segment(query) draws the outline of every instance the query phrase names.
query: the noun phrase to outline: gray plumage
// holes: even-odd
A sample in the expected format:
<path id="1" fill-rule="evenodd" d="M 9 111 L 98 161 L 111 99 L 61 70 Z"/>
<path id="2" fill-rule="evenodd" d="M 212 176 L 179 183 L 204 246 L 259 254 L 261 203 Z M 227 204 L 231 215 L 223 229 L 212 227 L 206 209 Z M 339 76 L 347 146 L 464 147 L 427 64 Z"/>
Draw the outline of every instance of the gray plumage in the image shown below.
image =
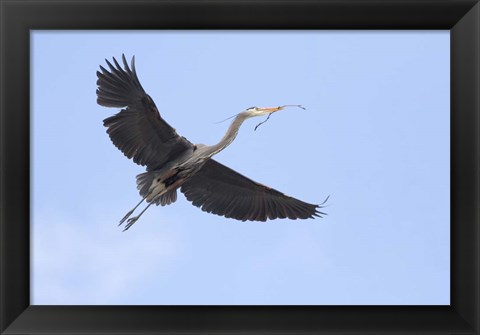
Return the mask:
<path id="1" fill-rule="evenodd" d="M 124 55 L 122 55 L 123 68 L 114 57 L 113 64 L 106 60 L 109 71 L 100 65 L 101 72 L 97 70 L 97 101 L 100 106 L 121 108 L 120 112 L 104 120 L 104 125 L 111 140 L 116 147 L 136 163 L 146 167 L 146 172 L 137 176 L 137 185 L 142 201 L 121 220 L 120 224 L 128 220 L 125 231 L 140 217 L 151 204 L 164 206 L 176 202 L 178 188 L 192 204 L 209 213 L 239 220 L 265 221 L 278 218 L 301 219 L 320 217 L 325 213 L 320 212 L 321 205 L 310 204 L 286 195 L 278 191 L 254 181 L 210 158 L 222 150 L 234 140 L 242 123 L 250 117 L 266 115 L 280 110 L 284 107 L 259 108 L 254 106 L 238 114 L 219 143 L 211 146 L 195 145 L 177 133 L 161 116 L 151 97 L 145 92 L 138 79 L 133 58 L 129 67 Z M 149 203 L 137 217 L 128 218 L 143 201 Z"/>

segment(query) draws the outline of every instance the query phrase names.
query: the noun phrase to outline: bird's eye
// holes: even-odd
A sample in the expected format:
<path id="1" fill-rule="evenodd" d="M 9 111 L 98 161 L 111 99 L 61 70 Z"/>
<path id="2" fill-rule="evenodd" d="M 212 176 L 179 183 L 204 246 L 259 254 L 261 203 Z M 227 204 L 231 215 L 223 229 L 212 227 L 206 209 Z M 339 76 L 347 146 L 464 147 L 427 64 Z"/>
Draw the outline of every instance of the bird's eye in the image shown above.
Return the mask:
<path id="1" fill-rule="evenodd" d="M 256 109 L 258 108 L 254 106 L 249 108 L 246 110 Z"/>

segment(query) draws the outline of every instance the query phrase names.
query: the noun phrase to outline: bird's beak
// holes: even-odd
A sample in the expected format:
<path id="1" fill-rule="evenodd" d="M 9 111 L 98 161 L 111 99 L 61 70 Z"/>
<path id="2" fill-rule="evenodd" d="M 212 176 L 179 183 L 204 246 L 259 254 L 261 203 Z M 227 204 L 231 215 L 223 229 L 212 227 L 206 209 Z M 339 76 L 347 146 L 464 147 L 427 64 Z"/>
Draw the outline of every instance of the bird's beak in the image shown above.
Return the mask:
<path id="1" fill-rule="evenodd" d="M 268 114 L 276 112 L 284 108 L 282 107 L 264 107 L 266 108 L 261 108 L 259 109 L 263 111 L 262 112 L 268 113 Z"/>

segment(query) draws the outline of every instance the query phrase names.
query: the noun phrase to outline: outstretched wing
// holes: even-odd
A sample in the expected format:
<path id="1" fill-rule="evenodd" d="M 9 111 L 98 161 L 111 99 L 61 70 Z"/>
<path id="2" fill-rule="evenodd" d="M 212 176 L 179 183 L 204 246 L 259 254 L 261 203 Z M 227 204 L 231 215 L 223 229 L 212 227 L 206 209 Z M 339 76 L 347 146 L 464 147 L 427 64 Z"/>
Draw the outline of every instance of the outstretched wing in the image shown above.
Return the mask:
<path id="1" fill-rule="evenodd" d="M 135 163 L 146 166 L 148 171 L 161 168 L 167 162 L 179 156 L 186 151 L 193 148 L 192 143 L 177 134 L 174 128 L 162 119 L 158 110 L 150 96 L 143 89 L 138 79 L 135 68 L 134 57 L 131 62 L 131 69 L 128 65 L 124 55 L 122 55 L 123 69 L 114 57 L 114 66 L 106 59 L 110 72 L 100 65 L 101 72 L 97 71 L 97 102 L 100 106 L 123 108 L 119 113 L 104 120 L 104 125 L 114 145 L 124 153 L 128 158 L 132 158 Z"/>
<path id="2" fill-rule="evenodd" d="M 239 220 L 262 221 L 279 218 L 300 219 L 312 218 L 315 216 L 319 217 L 326 214 L 318 211 L 321 206 L 307 203 L 286 195 L 278 191 L 253 181 L 210 158 L 204 166 L 181 186 L 181 191 L 192 204 L 207 212 Z"/>

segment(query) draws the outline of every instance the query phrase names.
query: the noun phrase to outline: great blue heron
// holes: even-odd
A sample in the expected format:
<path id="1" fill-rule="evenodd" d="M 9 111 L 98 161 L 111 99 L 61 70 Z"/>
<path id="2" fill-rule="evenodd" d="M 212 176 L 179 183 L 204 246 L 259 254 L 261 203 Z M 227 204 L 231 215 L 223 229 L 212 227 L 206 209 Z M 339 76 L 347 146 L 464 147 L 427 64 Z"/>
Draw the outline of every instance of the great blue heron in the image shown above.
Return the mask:
<path id="1" fill-rule="evenodd" d="M 146 172 L 136 176 L 137 186 L 142 199 L 136 206 L 123 217 L 120 224 L 128 220 L 124 230 L 129 229 L 152 204 L 164 206 L 176 202 L 178 188 L 192 204 L 207 212 L 239 220 L 264 221 L 278 218 L 305 219 L 326 214 L 317 210 L 323 206 L 307 203 L 286 195 L 274 189 L 251 180 L 210 158 L 230 144 L 235 138 L 242 123 L 250 117 L 269 115 L 284 108 L 286 106 L 265 108 L 251 107 L 236 115 L 223 138 L 215 145 L 192 144 L 185 137 L 179 136 L 176 132 L 161 116 L 153 100 L 143 89 L 136 74 L 134 56 L 129 67 L 124 55 L 122 55 L 123 69 L 114 57 L 114 66 L 106 59 L 110 72 L 100 65 L 101 72 L 97 71 L 97 102 L 100 106 L 122 108 L 119 113 L 107 118 L 103 122 L 113 144 L 136 163 L 146 167 Z M 144 200 L 149 204 L 135 217 L 129 218 Z"/>

